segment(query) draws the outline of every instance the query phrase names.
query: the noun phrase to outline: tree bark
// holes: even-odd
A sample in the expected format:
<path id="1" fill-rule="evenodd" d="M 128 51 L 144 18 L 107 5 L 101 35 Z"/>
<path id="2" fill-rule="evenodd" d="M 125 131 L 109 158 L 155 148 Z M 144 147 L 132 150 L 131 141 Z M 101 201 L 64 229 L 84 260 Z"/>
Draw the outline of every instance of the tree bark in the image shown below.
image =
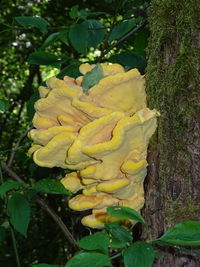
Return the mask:
<path id="1" fill-rule="evenodd" d="M 150 36 L 148 50 L 148 61 L 146 78 L 147 80 L 147 91 L 149 106 L 158 110 L 161 115 L 158 120 L 158 128 L 150 146 L 149 153 L 149 168 L 148 175 L 145 182 L 145 206 L 142 212 L 152 231 L 152 237 L 156 238 L 160 236 L 170 227 L 177 223 L 187 220 L 200 220 L 200 105 L 199 71 L 200 54 L 199 50 L 200 40 L 199 24 L 200 12 L 198 1 L 194 0 L 152 0 L 149 11 Z M 156 261 L 155 266 L 175 267 L 184 266 L 200 266 L 200 259 L 184 254 L 180 254 L 176 251 L 171 249 L 164 249 L 164 259 Z M 143 235 L 144 239 L 146 235 L 144 231 Z"/>

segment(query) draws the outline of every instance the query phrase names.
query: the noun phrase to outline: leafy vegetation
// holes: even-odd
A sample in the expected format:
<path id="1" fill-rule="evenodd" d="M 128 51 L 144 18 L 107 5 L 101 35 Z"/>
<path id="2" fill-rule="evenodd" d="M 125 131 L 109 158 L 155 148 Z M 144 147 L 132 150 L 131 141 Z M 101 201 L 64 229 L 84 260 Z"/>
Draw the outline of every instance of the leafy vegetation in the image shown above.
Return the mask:
<path id="1" fill-rule="evenodd" d="M 149 33 L 147 21 L 147 9 L 150 1 L 144 0 L 115 1 L 111 0 L 93 1 L 63 1 L 41 1 L 3 0 L 0 7 L 2 15 L 0 19 L 1 42 L 0 49 L 3 56 L 0 58 L 1 77 L 0 104 L 0 134 L 1 144 L 0 157 L 1 163 L 0 176 L 1 180 L 0 193 L 0 204 L 1 208 L 0 223 L 0 248 L 1 252 L 0 265 L 5 266 L 59 267 L 92 266 L 124 266 L 128 267 L 141 266 L 150 266 L 157 257 L 155 244 L 162 246 L 169 246 L 181 250 L 183 246 L 200 246 L 200 222 L 188 221 L 175 225 L 159 238 L 154 240 L 149 237 L 145 241 L 134 237 L 134 232 L 125 228 L 118 223 L 107 224 L 105 230 L 95 232 L 85 228 L 80 223 L 80 213 L 68 210 L 67 204 L 70 194 L 57 180 L 63 176 L 63 171 L 57 168 L 49 169 L 36 166 L 27 155 L 27 151 L 30 145 L 27 135 L 34 112 L 34 104 L 38 97 L 38 87 L 45 83 L 46 78 L 55 75 L 60 79 L 66 75 L 76 78 L 79 74 L 79 65 L 84 62 L 92 63 L 107 62 L 120 63 L 127 69 L 138 67 L 142 74 L 145 73 L 146 59 L 146 49 Z M 111 207 L 107 212 L 111 215 L 134 220 L 147 227 L 146 223 L 142 216 L 133 210 L 123 207 Z M 98 66 L 86 75 L 83 82 L 85 92 L 102 77 L 102 73 Z M 95 70 L 97 74 L 92 81 L 90 74 Z M 185 249 L 183 253 L 199 253 Z"/>

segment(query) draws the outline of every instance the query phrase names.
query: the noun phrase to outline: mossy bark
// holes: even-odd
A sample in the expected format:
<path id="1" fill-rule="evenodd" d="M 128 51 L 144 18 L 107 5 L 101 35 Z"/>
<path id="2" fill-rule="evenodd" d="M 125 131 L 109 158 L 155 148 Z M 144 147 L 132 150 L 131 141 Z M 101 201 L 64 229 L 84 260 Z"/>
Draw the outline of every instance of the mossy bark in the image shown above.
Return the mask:
<path id="1" fill-rule="evenodd" d="M 147 80 L 147 90 L 149 106 L 158 110 L 161 115 L 158 121 L 158 129 L 151 144 L 149 154 L 149 173 L 145 182 L 146 202 L 143 213 L 151 228 L 153 238 L 158 237 L 171 226 L 185 220 L 200 220 L 200 89 L 199 85 L 200 55 L 199 47 L 200 43 L 200 34 L 199 30 L 200 20 L 200 7 L 197 0 L 152 0 L 149 11 L 150 36 L 148 50 L 148 62 L 146 78 Z M 200 260 L 184 255 L 179 255 L 174 251 L 167 250 L 163 260 L 156 261 L 155 266 L 200 266 Z"/>

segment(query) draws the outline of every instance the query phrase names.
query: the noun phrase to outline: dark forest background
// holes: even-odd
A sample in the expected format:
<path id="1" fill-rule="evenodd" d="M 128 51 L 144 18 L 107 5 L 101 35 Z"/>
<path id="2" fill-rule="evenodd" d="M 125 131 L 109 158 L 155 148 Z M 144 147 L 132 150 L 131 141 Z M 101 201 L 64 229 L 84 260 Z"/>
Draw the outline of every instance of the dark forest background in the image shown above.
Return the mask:
<path id="1" fill-rule="evenodd" d="M 38 88 L 48 77 L 55 76 L 62 78 L 66 75 L 76 78 L 79 74 L 78 68 L 81 63 L 116 62 L 128 69 L 138 68 L 142 74 L 146 74 L 148 100 L 150 108 L 156 108 L 161 114 L 157 131 L 149 149 L 149 166 L 147 178 L 145 182 L 146 204 L 142 212 L 150 227 L 154 238 L 158 237 L 171 226 L 185 220 L 199 220 L 200 216 L 199 198 L 200 192 L 200 155 L 199 62 L 200 57 L 199 48 L 199 6 L 196 0 L 183 1 L 163 0 L 108 0 L 96 1 L 60 0 L 56 1 L 48 0 L 0 0 L 0 68 L 1 72 L 0 83 L 0 137 L 1 183 L 10 180 L 26 183 L 25 188 L 13 183 L 10 191 L 0 199 L 0 266 L 17 266 L 20 260 L 22 266 L 30 266 L 38 263 L 63 264 L 78 250 L 73 242 L 95 231 L 81 226 L 80 220 L 84 214 L 70 210 L 66 207 L 69 196 L 58 194 L 36 193 L 30 187 L 41 179 L 48 178 L 60 179 L 64 172 L 58 168 L 49 169 L 36 166 L 26 153 L 32 142 L 27 138 L 27 132 L 32 126 L 32 120 L 34 113 L 34 102 L 39 98 Z M 31 210 L 26 238 L 14 229 L 10 223 L 7 205 L 13 194 L 21 194 L 29 201 Z M 173 249 L 161 249 L 165 258 L 157 259 L 155 266 L 199 266 L 200 262 L 195 256 L 189 256 Z M 134 240 L 146 239 L 146 232 L 141 226 L 136 225 L 133 231 Z"/>

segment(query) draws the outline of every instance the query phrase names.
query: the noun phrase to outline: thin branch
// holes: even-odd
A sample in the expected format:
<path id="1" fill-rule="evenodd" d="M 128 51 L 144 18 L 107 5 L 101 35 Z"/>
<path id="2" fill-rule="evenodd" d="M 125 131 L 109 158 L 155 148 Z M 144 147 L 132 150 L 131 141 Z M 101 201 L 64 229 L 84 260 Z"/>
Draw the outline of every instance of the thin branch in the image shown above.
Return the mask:
<path id="1" fill-rule="evenodd" d="M 6 171 L 6 172 L 9 176 L 23 185 L 23 187 L 27 188 L 29 187 L 19 176 L 8 167 L 5 163 L 1 163 L 1 166 L 4 171 Z"/>
<path id="2" fill-rule="evenodd" d="M 97 62 L 98 62 L 110 51 L 114 48 L 118 46 L 124 41 L 130 37 L 130 36 L 138 31 L 142 28 L 147 25 L 147 21 L 146 20 L 144 21 L 139 25 L 135 28 L 126 34 L 115 43 L 113 44 L 104 51 L 102 53 L 98 59 L 97 58 Z"/>
<path id="3" fill-rule="evenodd" d="M 12 164 L 13 161 L 16 153 L 21 143 L 27 135 L 27 134 L 32 127 L 29 127 L 20 137 L 15 146 L 11 151 L 11 152 L 7 166 L 10 168 L 11 168 Z"/>
<path id="4" fill-rule="evenodd" d="M 118 253 L 110 257 L 111 261 L 112 260 L 119 257 L 120 255 L 121 257 L 121 253 Z"/>
<path id="5" fill-rule="evenodd" d="M 1 34 L 7 31 L 12 31 L 12 29 L 6 29 L 1 31 L 0 30 L 0 34 Z"/>
<path id="6" fill-rule="evenodd" d="M 8 221 L 9 223 L 11 235 L 13 246 L 15 257 L 17 265 L 17 267 L 21 267 L 19 255 L 18 249 L 17 242 L 13 228 L 10 222 L 10 220 Z M 5 183 L 4 182 L 4 178 L 3 177 L 1 165 L 0 166 L 0 176 L 1 184 Z M 7 200 L 6 196 L 3 196 L 4 202 L 5 200 L 5 204 L 7 207 Z"/>
<path id="7" fill-rule="evenodd" d="M 74 247 L 78 250 L 80 250 L 79 249 L 76 244 L 76 241 L 66 226 L 62 220 L 49 206 L 44 200 L 37 195 L 34 198 L 37 203 L 47 212 L 58 225 L 66 237 Z M 29 186 L 11 169 L 5 164 L 1 162 L 1 166 L 4 171 L 12 178 L 22 184 L 25 188 L 29 188 Z"/>
<path id="8" fill-rule="evenodd" d="M 20 101 L 18 113 L 16 119 L 16 120 L 13 127 L 13 131 L 9 139 L 8 144 L 8 149 L 9 147 L 12 151 L 13 144 L 15 140 L 17 133 L 18 128 L 20 125 L 20 121 L 22 118 L 22 116 L 25 104 L 25 100 L 22 99 L 22 101 Z"/>
<path id="9" fill-rule="evenodd" d="M 39 66 L 37 65 L 30 65 L 29 68 L 29 74 L 26 80 L 22 89 L 14 101 L 14 102 L 9 109 L 7 113 L 7 115 L 2 123 L 2 127 L 6 125 L 9 120 L 9 119 L 12 114 L 13 109 L 17 106 L 20 105 L 14 128 L 15 130 L 11 135 L 8 142 L 8 148 L 11 149 L 15 140 L 17 128 L 18 128 L 21 117 L 21 115 L 23 111 L 25 102 L 30 98 L 33 92 L 33 84 L 35 76 L 38 74 L 39 70 Z M 0 131 L 0 138 L 3 132 L 4 131 Z M 1 129 L 1 124 L 0 127 Z"/>
<path id="10" fill-rule="evenodd" d="M 11 234 L 13 245 L 15 255 L 17 266 L 17 267 L 21 267 L 19 256 L 18 250 L 17 243 L 14 231 L 12 227 L 12 225 L 10 228 Z"/>
<path id="11" fill-rule="evenodd" d="M 76 244 L 76 241 L 73 236 L 68 229 L 60 217 L 51 209 L 43 199 L 37 196 L 36 197 L 36 201 L 53 219 L 59 226 L 60 228 L 63 232 L 72 245 L 78 250 L 80 250 L 79 249 Z"/>

